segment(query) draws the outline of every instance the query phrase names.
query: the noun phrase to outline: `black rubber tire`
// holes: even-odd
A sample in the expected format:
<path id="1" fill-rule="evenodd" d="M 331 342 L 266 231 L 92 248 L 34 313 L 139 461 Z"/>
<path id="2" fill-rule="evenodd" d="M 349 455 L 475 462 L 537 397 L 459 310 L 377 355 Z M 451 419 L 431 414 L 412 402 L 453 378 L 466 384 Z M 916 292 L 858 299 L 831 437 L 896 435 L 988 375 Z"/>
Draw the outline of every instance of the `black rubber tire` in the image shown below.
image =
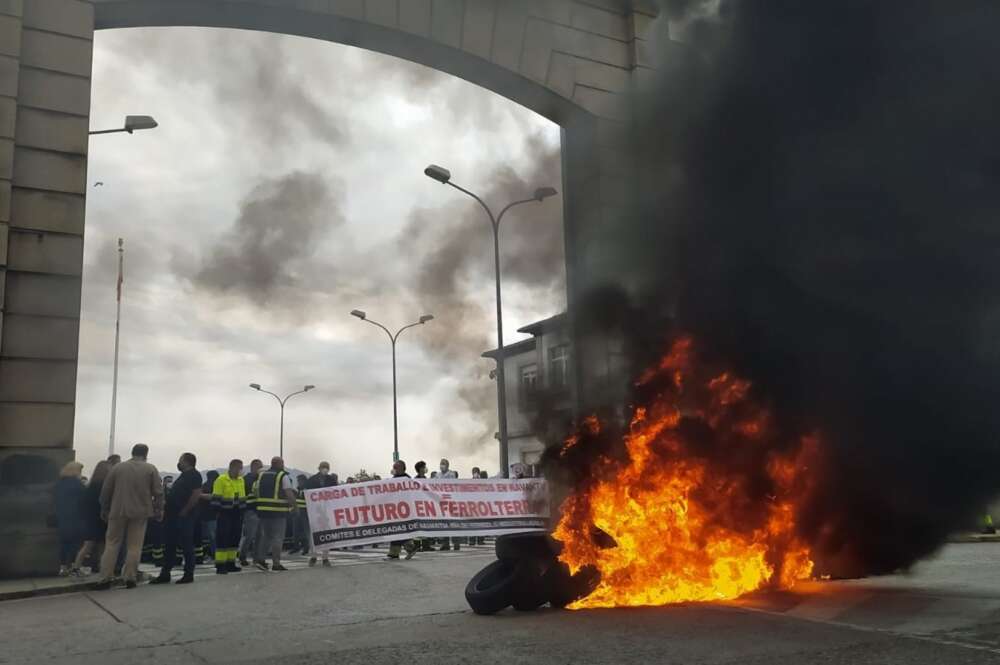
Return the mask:
<path id="1" fill-rule="evenodd" d="M 501 611 L 511 604 L 514 587 L 519 574 L 517 565 L 508 561 L 498 560 L 489 564 L 473 577 L 466 586 L 465 595 L 468 604 L 476 614 L 489 615 Z"/>
<path id="2" fill-rule="evenodd" d="M 516 611 L 534 611 L 549 601 L 548 589 L 543 581 L 544 575 L 556 562 L 555 560 L 542 559 L 523 559 L 518 561 L 516 565 L 516 578 L 512 589 L 511 604 Z"/>
<path id="3" fill-rule="evenodd" d="M 589 595 L 597 586 L 600 581 L 600 573 L 594 566 L 585 566 L 574 575 L 570 575 L 568 564 L 558 561 L 544 573 L 542 580 L 549 603 L 552 607 L 561 609 L 573 602 Z"/>
<path id="4" fill-rule="evenodd" d="M 561 549 L 561 544 L 546 533 L 525 533 L 523 534 L 512 534 L 499 536 L 496 540 L 495 551 L 498 559 L 515 561 L 528 558 L 548 560 L 554 560 Z"/>

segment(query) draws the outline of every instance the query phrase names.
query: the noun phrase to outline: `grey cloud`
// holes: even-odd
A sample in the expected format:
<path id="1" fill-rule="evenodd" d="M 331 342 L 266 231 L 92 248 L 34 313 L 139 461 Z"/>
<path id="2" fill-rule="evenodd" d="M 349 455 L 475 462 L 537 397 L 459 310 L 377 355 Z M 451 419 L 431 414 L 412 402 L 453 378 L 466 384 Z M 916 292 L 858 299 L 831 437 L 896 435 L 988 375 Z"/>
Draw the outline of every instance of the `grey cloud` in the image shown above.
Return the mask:
<path id="1" fill-rule="evenodd" d="M 285 287 L 304 287 L 297 263 L 311 258 L 319 241 L 334 227 L 342 224 L 338 188 L 315 173 L 294 172 L 262 183 L 243 200 L 239 216 L 233 225 L 203 259 L 192 278 L 193 285 L 212 293 L 238 295 L 258 304 L 268 303 L 279 290 Z"/>
<path id="2" fill-rule="evenodd" d="M 249 117 L 250 124 L 270 142 L 279 140 L 297 130 L 332 145 L 344 145 L 349 134 L 345 129 L 349 122 L 349 114 L 333 115 L 320 100 L 320 94 L 329 90 L 309 84 L 309 77 L 303 69 L 295 66 L 296 60 L 280 40 L 254 43 L 247 49 L 247 40 L 241 38 L 234 44 L 228 36 L 224 40 L 227 56 L 224 60 L 226 75 L 220 77 L 214 88 L 217 99 L 228 107 L 241 108 Z"/>
<path id="3" fill-rule="evenodd" d="M 331 90 L 309 82 L 316 78 L 309 59 L 299 56 L 287 37 L 268 34 L 249 35 L 245 32 L 196 28 L 169 28 L 131 31 L 115 36 L 122 68 L 140 67 L 166 85 L 178 87 L 180 95 L 186 95 L 185 85 L 206 86 L 225 110 L 225 115 L 217 118 L 218 123 L 236 130 L 244 141 L 265 145 L 270 149 L 281 148 L 293 137 L 306 134 L 331 145 L 343 145 L 349 135 L 346 127 L 350 117 L 348 113 L 331 113 L 327 103 Z M 335 98 L 338 77 L 330 77 Z"/>
<path id="4" fill-rule="evenodd" d="M 489 131 L 507 117 L 518 122 L 521 118 L 495 102 L 494 96 L 486 90 L 470 95 L 468 86 L 451 75 L 406 60 L 375 53 L 363 57 L 323 57 L 324 51 L 348 56 L 350 47 L 283 35 L 202 28 L 163 28 L 120 32 L 115 36 L 121 69 L 140 67 L 166 85 L 193 85 L 205 87 L 226 111 L 217 121 L 238 130 L 241 141 L 270 152 L 288 147 L 294 138 L 307 138 L 340 148 L 351 143 L 359 100 L 389 91 L 426 107 L 458 131 Z"/>

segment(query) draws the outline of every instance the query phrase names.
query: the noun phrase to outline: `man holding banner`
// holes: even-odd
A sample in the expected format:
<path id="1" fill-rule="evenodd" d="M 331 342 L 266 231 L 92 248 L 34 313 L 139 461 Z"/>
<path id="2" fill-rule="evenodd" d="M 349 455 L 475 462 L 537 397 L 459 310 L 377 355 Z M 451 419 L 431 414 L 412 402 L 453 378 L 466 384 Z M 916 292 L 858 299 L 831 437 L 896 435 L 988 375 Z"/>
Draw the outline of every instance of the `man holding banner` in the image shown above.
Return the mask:
<path id="1" fill-rule="evenodd" d="M 386 558 L 398 560 L 401 552 L 401 548 L 405 548 L 406 552 L 405 559 L 408 560 L 412 559 L 419 547 L 414 540 L 405 540 L 403 541 L 392 541 Z M 405 461 L 399 460 L 394 463 L 392 468 L 393 478 L 411 478 L 406 472 L 406 465 Z"/>

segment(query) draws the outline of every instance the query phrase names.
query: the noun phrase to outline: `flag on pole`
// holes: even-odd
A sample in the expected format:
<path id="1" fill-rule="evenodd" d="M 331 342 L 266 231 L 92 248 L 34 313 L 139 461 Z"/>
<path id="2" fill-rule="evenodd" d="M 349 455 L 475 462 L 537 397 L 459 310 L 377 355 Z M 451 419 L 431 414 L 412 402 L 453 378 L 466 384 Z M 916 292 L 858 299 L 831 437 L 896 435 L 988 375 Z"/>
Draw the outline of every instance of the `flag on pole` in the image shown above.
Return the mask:
<path id="1" fill-rule="evenodd" d="M 119 266 L 117 284 L 117 302 L 121 302 L 123 279 L 123 238 L 118 238 L 119 254 Z"/>

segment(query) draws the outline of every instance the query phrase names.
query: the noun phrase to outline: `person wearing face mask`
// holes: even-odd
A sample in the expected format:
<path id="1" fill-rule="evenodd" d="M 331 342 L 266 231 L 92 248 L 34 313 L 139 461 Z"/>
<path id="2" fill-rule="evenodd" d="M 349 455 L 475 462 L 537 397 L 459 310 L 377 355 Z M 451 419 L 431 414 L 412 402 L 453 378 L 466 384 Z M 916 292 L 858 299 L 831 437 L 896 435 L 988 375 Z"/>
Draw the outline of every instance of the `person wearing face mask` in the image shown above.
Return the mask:
<path id="1" fill-rule="evenodd" d="M 318 467 L 318 472 L 308 479 L 305 486 L 305 490 L 320 489 L 338 485 L 338 476 L 334 473 L 330 473 L 330 464 L 326 461 L 322 461 Z M 309 566 L 315 566 L 318 562 L 315 547 L 310 543 L 308 549 L 310 553 Z M 305 532 L 308 539 L 311 532 L 308 521 L 308 515 L 306 510 L 302 510 L 301 518 L 304 522 L 305 528 Z M 329 558 L 329 552 L 325 550 L 321 553 L 322 559 L 322 565 L 325 567 L 332 567 Z"/>
<path id="2" fill-rule="evenodd" d="M 241 459 L 232 459 L 229 465 L 227 473 L 219 476 L 213 481 L 211 499 L 217 514 L 215 561 L 217 574 L 225 574 L 242 571 L 237 564 L 239 542 L 242 531 L 242 517 L 246 504 L 245 482 L 242 477 L 243 463 Z"/>
<path id="3" fill-rule="evenodd" d="M 203 480 L 200 472 L 196 468 L 196 456 L 192 453 L 188 452 L 181 455 L 177 467 L 180 474 L 173 484 L 166 500 L 164 527 L 164 564 L 158 577 L 151 580 L 150 584 L 168 584 L 171 580 L 171 570 L 177 563 L 177 552 L 178 548 L 183 552 L 184 562 L 184 573 L 176 584 L 186 584 L 194 582 L 195 558 L 194 538 L 196 522 L 198 518 L 197 510 L 201 497 Z"/>
<path id="4" fill-rule="evenodd" d="M 450 461 L 444 458 L 440 460 L 439 471 L 437 478 L 442 479 L 458 479 L 458 473 L 450 469 Z M 461 549 L 459 538 L 443 538 L 441 542 L 443 543 L 439 551 L 446 551 L 451 550 L 453 546 L 456 551 Z"/>

